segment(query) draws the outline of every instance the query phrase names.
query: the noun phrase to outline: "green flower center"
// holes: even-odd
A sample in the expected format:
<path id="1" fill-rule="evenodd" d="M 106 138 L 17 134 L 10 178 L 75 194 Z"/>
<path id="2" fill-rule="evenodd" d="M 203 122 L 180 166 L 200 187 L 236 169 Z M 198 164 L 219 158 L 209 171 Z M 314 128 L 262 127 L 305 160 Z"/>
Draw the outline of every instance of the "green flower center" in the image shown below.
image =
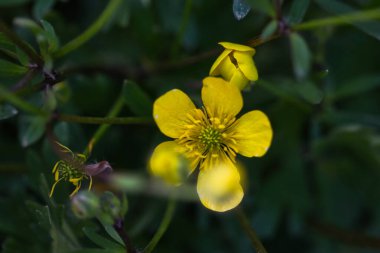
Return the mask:
<path id="1" fill-rule="evenodd" d="M 199 136 L 199 139 L 201 143 L 205 145 L 207 149 L 212 149 L 219 146 L 221 142 L 221 133 L 216 129 L 210 126 L 203 128 Z"/>
<path id="2" fill-rule="evenodd" d="M 65 161 L 61 161 L 61 162 L 58 167 L 59 175 L 66 181 L 73 178 L 79 178 L 83 176 L 85 176 L 85 174 L 83 170 L 75 165 Z"/>

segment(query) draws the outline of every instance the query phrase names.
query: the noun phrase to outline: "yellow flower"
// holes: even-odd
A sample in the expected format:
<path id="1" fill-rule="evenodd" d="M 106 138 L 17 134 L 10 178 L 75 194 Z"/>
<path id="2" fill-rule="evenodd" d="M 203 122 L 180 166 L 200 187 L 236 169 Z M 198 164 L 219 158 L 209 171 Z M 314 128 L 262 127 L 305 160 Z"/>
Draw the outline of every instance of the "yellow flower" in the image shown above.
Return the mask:
<path id="1" fill-rule="evenodd" d="M 247 157 L 259 157 L 264 155 L 269 148 L 272 138 L 272 131 L 270 123 L 266 115 L 262 112 L 257 110 L 246 113 L 237 120 L 236 116 L 243 107 L 242 97 L 239 89 L 220 78 L 208 77 L 203 80 L 202 99 L 204 106 L 198 110 L 188 96 L 178 89 L 171 90 L 160 97 L 155 101 L 153 108 L 153 116 L 161 132 L 175 140 L 164 145 L 170 145 L 189 159 L 190 165 L 187 171 L 189 175 L 199 164 L 200 171 L 198 178 L 197 191 L 201 201 L 207 208 L 222 212 L 233 208 L 239 204 L 244 194 L 240 182 L 240 176 L 235 164 L 235 157 L 237 153 Z"/>
<path id="2" fill-rule="evenodd" d="M 55 188 L 59 181 L 68 181 L 72 183 L 75 187 L 74 191 L 70 194 L 70 198 L 71 197 L 76 194 L 79 190 L 83 179 L 89 179 L 90 181 L 88 189 L 90 190 L 92 186 L 92 177 L 86 173 L 85 167 L 85 163 L 87 159 L 85 155 L 81 154 L 74 154 L 70 149 L 63 145 L 57 142 L 58 146 L 62 149 L 60 151 L 65 155 L 65 159 L 58 161 L 53 168 L 52 173 L 54 174 L 54 178 L 55 182 L 52 187 L 49 197 L 52 197 Z"/>
<path id="3" fill-rule="evenodd" d="M 241 90 L 245 88 L 250 81 L 255 81 L 258 79 L 258 75 L 257 70 L 252 57 L 255 53 L 255 49 L 247 46 L 226 42 L 220 42 L 219 44 L 223 46 L 225 49 L 222 53 L 217 59 L 212 66 L 210 72 L 210 76 L 217 76 L 221 75 L 224 79 L 228 81 L 232 84 L 237 86 Z"/>

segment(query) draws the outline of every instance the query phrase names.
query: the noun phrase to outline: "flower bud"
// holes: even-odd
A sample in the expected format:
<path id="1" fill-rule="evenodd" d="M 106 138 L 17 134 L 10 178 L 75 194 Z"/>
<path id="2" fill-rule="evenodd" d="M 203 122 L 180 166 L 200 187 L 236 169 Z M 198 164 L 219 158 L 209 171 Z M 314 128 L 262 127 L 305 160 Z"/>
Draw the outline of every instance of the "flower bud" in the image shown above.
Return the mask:
<path id="1" fill-rule="evenodd" d="M 168 184 L 177 186 L 181 184 L 187 177 L 191 173 L 188 159 L 180 152 L 179 147 L 176 143 L 172 141 L 168 141 L 160 144 L 156 147 L 151 157 L 150 162 L 150 172 L 155 176 L 159 177 L 164 180 Z"/>
<path id="2" fill-rule="evenodd" d="M 108 223 L 113 224 L 115 220 L 120 218 L 123 216 L 121 203 L 118 197 L 117 197 L 111 192 L 107 191 L 105 192 L 104 192 L 100 198 L 100 199 L 102 210 L 101 216 L 102 220 L 107 222 Z"/>
<path id="3" fill-rule="evenodd" d="M 90 191 L 80 191 L 78 194 L 74 195 L 74 196 L 71 200 L 71 208 L 75 216 L 81 219 L 83 219 L 95 217 L 98 212 L 99 212 L 100 206 L 99 198 L 92 192 Z"/>
<path id="4" fill-rule="evenodd" d="M 218 43 L 226 49 L 222 53 L 217 59 L 212 66 L 210 70 L 210 76 L 217 76 L 221 75 L 225 80 L 230 82 L 232 85 L 236 85 L 240 90 L 244 89 L 250 81 L 255 81 L 258 79 L 258 75 L 257 70 L 252 57 L 255 53 L 255 49 L 247 46 L 226 42 L 222 42 Z"/>

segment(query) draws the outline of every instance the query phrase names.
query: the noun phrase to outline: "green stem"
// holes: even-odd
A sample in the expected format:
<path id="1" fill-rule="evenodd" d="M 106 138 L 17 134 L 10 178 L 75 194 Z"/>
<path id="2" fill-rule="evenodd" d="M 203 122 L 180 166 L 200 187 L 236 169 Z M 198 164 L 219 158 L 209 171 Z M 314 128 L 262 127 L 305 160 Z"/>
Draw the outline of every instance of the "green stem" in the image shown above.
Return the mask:
<path id="1" fill-rule="evenodd" d="M 11 92 L 1 86 L 0 87 L 0 99 L 4 99 L 5 100 L 11 104 L 24 111 L 27 112 L 41 116 L 46 117 L 50 116 L 49 115 L 49 114 L 35 106 L 21 99 L 17 96 Z"/>
<path id="2" fill-rule="evenodd" d="M 247 217 L 241 208 L 237 208 L 236 210 L 236 214 L 240 224 L 244 230 L 251 241 L 251 242 L 257 253 L 267 253 L 266 249 L 265 248 L 261 242 L 253 228 L 251 226 L 249 221 Z"/>
<path id="3" fill-rule="evenodd" d="M 106 132 L 110 126 L 110 124 L 101 124 L 103 125 L 99 126 L 97 130 L 93 136 L 90 140 L 84 152 L 84 153 L 88 158 L 92 151 L 93 147 L 103 136 Z M 115 103 L 108 114 L 106 118 L 113 118 L 117 116 L 121 110 L 124 104 L 124 100 L 122 96 L 120 96 L 116 101 Z"/>
<path id="4" fill-rule="evenodd" d="M 152 239 L 143 251 L 143 253 L 151 253 L 154 249 L 159 241 L 166 231 L 173 217 L 173 216 L 175 209 L 175 201 L 172 197 L 172 199 L 170 199 L 168 203 L 167 208 L 162 221 L 158 229 Z"/>
<path id="5" fill-rule="evenodd" d="M 61 121 L 72 122 L 86 124 L 118 124 L 122 125 L 131 124 L 147 124 L 152 123 L 152 119 L 147 117 L 89 117 L 73 115 L 63 114 L 59 114 L 55 117 Z"/>
<path id="6" fill-rule="evenodd" d="M 16 34 L 11 30 L 1 21 L 0 22 L 0 32 L 2 33 L 18 47 L 27 54 L 32 61 L 40 66 L 42 66 L 43 62 L 41 58 L 30 45 L 25 42 Z"/>
<path id="7" fill-rule="evenodd" d="M 62 47 L 55 53 L 54 57 L 57 58 L 61 57 L 74 50 L 81 46 L 89 40 L 103 28 L 109 21 L 112 17 L 114 13 L 122 2 L 122 0 L 110 0 L 110 1 L 105 9 L 95 22 L 81 34 L 77 37 L 72 40 Z"/>
<path id="8" fill-rule="evenodd" d="M 185 32 L 190 17 L 192 6 L 192 0 L 186 0 L 183 13 L 181 22 L 179 28 L 178 34 L 174 44 L 172 48 L 172 55 L 174 59 L 177 56 L 179 48 Z"/>
<path id="9" fill-rule="evenodd" d="M 322 27 L 332 25 L 345 25 L 354 22 L 362 22 L 380 18 L 380 9 L 374 9 L 372 10 L 362 11 L 349 14 L 347 14 L 336 16 L 325 18 L 313 20 L 296 25 L 295 25 L 291 28 L 294 30 L 307 30 L 319 27 Z"/>

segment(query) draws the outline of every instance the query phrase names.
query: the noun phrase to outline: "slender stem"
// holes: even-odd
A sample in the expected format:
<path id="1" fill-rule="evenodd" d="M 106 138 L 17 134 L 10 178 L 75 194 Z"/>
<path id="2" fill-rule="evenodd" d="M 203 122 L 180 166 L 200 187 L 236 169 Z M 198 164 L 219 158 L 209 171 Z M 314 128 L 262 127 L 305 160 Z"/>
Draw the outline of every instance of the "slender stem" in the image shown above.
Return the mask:
<path id="1" fill-rule="evenodd" d="M 123 125 L 130 124 L 148 124 L 152 123 L 152 119 L 151 119 L 147 117 L 90 117 L 73 115 L 63 114 L 57 114 L 55 118 L 61 121 L 80 123 L 87 124 L 119 124 Z"/>
<path id="2" fill-rule="evenodd" d="M 349 14 L 347 14 L 336 16 L 325 18 L 313 20 L 296 25 L 291 28 L 294 30 L 307 30 L 319 27 L 322 27 L 330 25 L 345 25 L 354 22 L 362 22 L 380 18 L 380 9 L 371 9 L 373 10 L 362 11 Z"/>
<path id="3" fill-rule="evenodd" d="M 173 217 L 173 216 L 175 209 L 175 199 L 171 198 L 168 203 L 166 210 L 166 211 L 159 227 L 152 239 L 143 251 L 143 253 L 149 253 L 153 251 L 159 241 L 166 231 Z"/>
<path id="4" fill-rule="evenodd" d="M 14 96 L 15 95 L 22 96 L 30 94 L 41 90 L 48 85 L 51 86 L 52 86 L 64 80 L 64 78 L 63 76 L 59 76 L 54 79 L 56 80 L 49 79 L 48 81 L 46 78 L 43 80 L 35 84 L 27 85 L 26 87 L 26 85 L 20 88 L 13 91 Z M 3 102 L 3 97 L 2 99 L 0 95 L 0 103 Z"/>
<path id="5" fill-rule="evenodd" d="M 322 223 L 316 220 L 310 219 L 306 222 L 311 228 L 322 235 L 339 241 L 348 245 L 359 247 L 376 249 L 380 249 L 380 238 L 378 237 L 368 235 L 360 233 L 354 230 L 343 229 L 333 224 L 326 223 Z"/>
<path id="6" fill-rule="evenodd" d="M 103 125 L 99 126 L 97 130 L 93 136 L 90 140 L 84 152 L 87 158 L 88 157 L 92 151 L 93 147 L 103 136 L 110 126 L 110 124 L 101 124 Z M 122 96 L 120 96 L 116 101 L 107 116 L 107 118 L 112 118 L 118 115 L 118 114 L 121 110 L 124 104 L 124 101 Z"/>
<path id="7" fill-rule="evenodd" d="M 0 32 L 2 33 L 17 46 L 29 56 L 29 58 L 40 66 L 44 63 L 43 62 L 41 58 L 30 45 L 25 42 L 16 34 L 11 30 L 8 28 L 4 22 L 0 21 Z"/>
<path id="8" fill-rule="evenodd" d="M 116 231 L 122 239 L 126 247 L 126 252 L 129 253 L 135 253 L 137 252 L 135 248 L 133 246 L 129 237 L 124 228 L 124 221 L 121 219 L 117 219 L 114 224 L 113 226 Z"/>
<path id="9" fill-rule="evenodd" d="M 179 27 L 179 31 L 178 32 L 177 37 L 172 48 L 172 54 L 173 58 L 176 58 L 182 40 L 190 17 L 192 6 L 192 0 L 186 0 L 185 3 L 184 9 L 181 22 Z"/>
<path id="10" fill-rule="evenodd" d="M 105 9 L 95 22 L 81 34 L 80 35 L 69 42 L 57 51 L 54 56 L 57 58 L 61 57 L 74 50 L 81 46 L 89 40 L 103 28 L 109 21 L 112 17 L 114 13 L 122 2 L 122 0 L 110 0 L 110 1 Z"/>
<path id="11" fill-rule="evenodd" d="M 18 108 L 26 112 L 27 112 L 41 116 L 47 117 L 50 115 L 49 114 L 35 106 L 21 99 L 17 96 L 11 92 L 1 86 L 0 87 L 0 97 Z"/>
<path id="12" fill-rule="evenodd" d="M 255 47 L 259 46 L 268 42 L 272 40 L 276 39 L 280 37 L 280 34 L 277 33 L 272 35 L 267 38 L 263 39 L 261 36 L 255 37 L 257 38 L 252 39 L 246 43 L 248 46 Z"/>
<path id="13" fill-rule="evenodd" d="M 34 78 L 37 73 L 38 69 L 36 68 L 31 68 L 21 80 L 12 87 L 12 90 L 15 91 L 16 91 L 24 87 Z"/>
<path id="14" fill-rule="evenodd" d="M 251 226 L 249 221 L 247 217 L 241 208 L 237 208 L 236 210 L 236 214 L 241 226 L 244 230 L 251 241 L 251 242 L 257 253 L 267 253 L 266 249 L 265 248 L 260 240 L 257 235 L 255 231 Z"/>

